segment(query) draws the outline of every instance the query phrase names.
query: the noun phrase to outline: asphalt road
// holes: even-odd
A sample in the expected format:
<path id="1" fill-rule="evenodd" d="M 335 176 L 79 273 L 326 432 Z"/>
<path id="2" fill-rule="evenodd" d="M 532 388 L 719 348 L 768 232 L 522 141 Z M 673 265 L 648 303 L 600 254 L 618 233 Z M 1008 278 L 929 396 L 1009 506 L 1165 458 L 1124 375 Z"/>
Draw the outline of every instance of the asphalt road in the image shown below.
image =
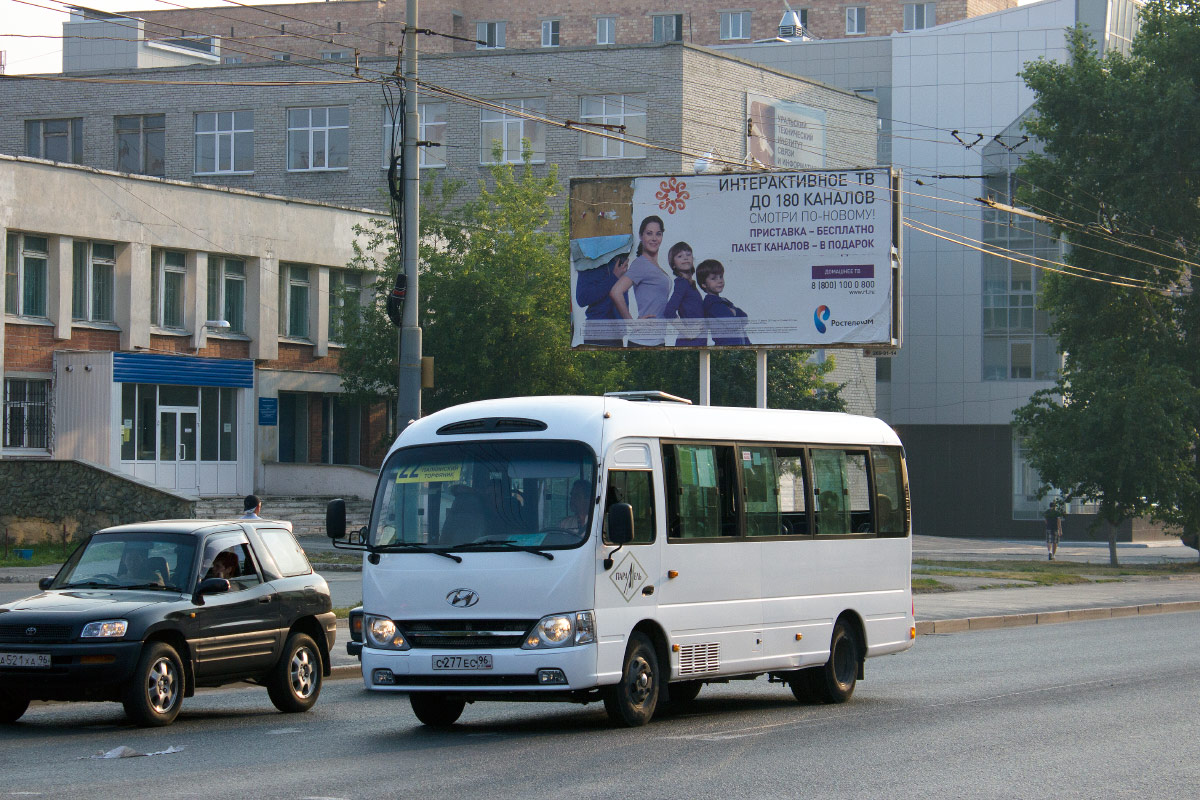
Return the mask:
<path id="1" fill-rule="evenodd" d="M 210 797 L 331 797 L 562 798 L 830 798 L 1187 797 L 1200 785 L 1200 765 L 1191 746 L 1200 735 L 1194 700 L 1200 693 L 1200 612 L 921 637 L 910 653 L 868 661 L 867 677 L 850 703 L 838 706 L 799 706 L 784 687 L 759 680 L 706 687 L 690 709 L 633 730 L 611 728 L 600 706 L 494 703 L 470 705 L 453 731 L 434 732 L 417 724 L 404 697 L 369 695 L 356 680 L 331 681 L 311 713 L 289 716 L 275 712 L 261 688 L 211 690 L 187 701 L 178 722 L 168 729 L 142 730 L 126 724 L 120 706 L 109 704 L 36 704 L 17 725 L 0 726 L 0 796 Z M 143 758 L 92 761 L 88 756 L 124 745 L 144 752 L 182 746 L 182 752 Z"/>

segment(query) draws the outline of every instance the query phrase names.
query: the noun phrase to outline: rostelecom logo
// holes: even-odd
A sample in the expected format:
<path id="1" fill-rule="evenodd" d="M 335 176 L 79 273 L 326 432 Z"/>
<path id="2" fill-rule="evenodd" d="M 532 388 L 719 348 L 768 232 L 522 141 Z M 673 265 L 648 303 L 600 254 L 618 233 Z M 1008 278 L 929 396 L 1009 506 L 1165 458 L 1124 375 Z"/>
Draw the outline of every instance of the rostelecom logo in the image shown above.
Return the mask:
<path id="1" fill-rule="evenodd" d="M 814 315 L 814 324 L 817 331 L 822 334 L 827 331 L 827 327 L 825 323 L 830 319 L 831 312 L 828 306 L 821 305 L 816 308 Z"/>

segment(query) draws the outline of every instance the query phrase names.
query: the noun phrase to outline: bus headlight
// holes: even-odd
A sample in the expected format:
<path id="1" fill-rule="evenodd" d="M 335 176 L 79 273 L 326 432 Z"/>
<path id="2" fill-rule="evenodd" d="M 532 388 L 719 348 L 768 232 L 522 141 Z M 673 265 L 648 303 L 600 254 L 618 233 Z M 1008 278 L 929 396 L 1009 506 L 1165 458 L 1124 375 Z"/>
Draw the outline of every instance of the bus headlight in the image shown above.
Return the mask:
<path id="1" fill-rule="evenodd" d="M 534 625 L 522 645 L 522 649 L 537 649 L 554 648 L 593 643 L 595 639 L 594 611 L 581 611 L 571 613 L 550 615 L 543 618 Z"/>
<path id="2" fill-rule="evenodd" d="M 363 628 L 368 646 L 379 649 L 402 650 L 409 650 L 410 646 L 394 621 L 389 618 L 381 616 L 365 614 Z"/>

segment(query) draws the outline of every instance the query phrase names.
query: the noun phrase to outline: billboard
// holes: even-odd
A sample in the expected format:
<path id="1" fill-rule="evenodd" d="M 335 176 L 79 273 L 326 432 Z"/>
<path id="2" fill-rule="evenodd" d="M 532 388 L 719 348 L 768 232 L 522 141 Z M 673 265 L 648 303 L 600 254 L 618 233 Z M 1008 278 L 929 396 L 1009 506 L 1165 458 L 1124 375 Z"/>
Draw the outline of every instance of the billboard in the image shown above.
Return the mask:
<path id="1" fill-rule="evenodd" d="M 770 168 L 791 169 L 821 168 L 825 166 L 825 112 L 798 103 L 747 93 L 746 98 L 747 131 L 746 153 L 753 160 L 748 163 Z"/>
<path id="2" fill-rule="evenodd" d="M 571 247 L 572 348 L 751 348 L 893 347 L 899 345 L 899 306 L 898 171 L 884 167 L 847 170 L 571 179 L 569 212 Z"/>

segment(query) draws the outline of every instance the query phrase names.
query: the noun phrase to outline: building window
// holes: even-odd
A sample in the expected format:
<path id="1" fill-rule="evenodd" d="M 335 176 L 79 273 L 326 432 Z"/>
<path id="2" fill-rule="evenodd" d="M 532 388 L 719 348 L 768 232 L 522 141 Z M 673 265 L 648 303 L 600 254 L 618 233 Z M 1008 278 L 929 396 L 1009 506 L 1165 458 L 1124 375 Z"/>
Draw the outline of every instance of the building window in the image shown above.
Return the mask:
<path id="1" fill-rule="evenodd" d="M 3 446 L 7 448 L 26 448 L 49 449 L 50 401 L 50 380 L 7 378 L 4 384 L 4 429 Z"/>
<path id="2" fill-rule="evenodd" d="M 50 160 L 82 164 L 82 119 L 72 119 L 30 120 L 25 122 L 26 134 L 26 151 L 28 156 Z"/>
<path id="3" fill-rule="evenodd" d="M 418 139 L 424 142 L 438 143 L 435 145 L 423 145 L 419 147 L 419 163 L 422 168 L 438 168 L 446 166 L 445 149 L 449 107 L 447 103 L 422 103 L 417 104 L 420 124 Z M 382 168 L 390 168 L 390 153 L 400 156 L 402 149 L 400 115 L 404 112 L 398 109 L 394 118 L 389 108 L 382 108 Z"/>
<path id="4" fill-rule="evenodd" d="M 195 174 L 248 173 L 253 171 L 253 110 L 225 112 L 206 112 L 195 114 Z"/>
<path id="5" fill-rule="evenodd" d="M 229 333 L 245 333 L 245 313 L 246 279 L 245 262 L 240 259 L 210 256 L 208 260 L 207 289 L 207 319 L 211 321 L 223 320 L 229 323 Z"/>
<path id="6" fill-rule="evenodd" d="M 278 426 L 278 461 L 284 463 L 305 463 L 308 459 L 308 437 L 309 433 L 308 394 L 301 393 L 280 392 L 278 396 L 279 405 Z"/>
<path id="7" fill-rule="evenodd" d="M 319 55 L 320 59 L 336 61 L 348 61 L 351 57 L 351 52 L 344 50 L 336 50 L 334 51 L 320 51 Z"/>
<path id="8" fill-rule="evenodd" d="M 73 247 L 72 319 L 86 322 L 114 322 L 114 312 L 115 260 L 115 245 L 106 243 L 75 241 Z"/>
<path id="9" fill-rule="evenodd" d="M 152 257 L 151 286 L 151 324 L 163 328 L 180 330 L 184 328 L 184 313 L 186 273 L 186 258 L 183 252 L 155 250 Z"/>
<path id="10" fill-rule="evenodd" d="M 339 396 L 322 396 L 322 426 L 321 463 L 330 464 L 360 465 L 361 422 L 362 410 L 360 405 L 347 402 Z"/>
<path id="11" fill-rule="evenodd" d="M 499 49 L 505 47 L 505 22 L 500 21 L 496 22 L 477 22 L 477 49 Z"/>
<path id="12" fill-rule="evenodd" d="M 48 270 L 48 238 L 40 236 L 32 236 L 9 231 L 6 242 L 5 287 L 5 313 L 33 317 L 47 317 Z"/>
<path id="13" fill-rule="evenodd" d="M 165 176 L 165 114 L 140 116 L 119 116 L 115 118 L 116 144 L 116 170 L 123 172 L 161 177 Z"/>
<path id="14" fill-rule="evenodd" d="M 345 342 L 349 326 L 360 317 L 362 310 L 362 273 L 348 270 L 330 270 L 329 317 L 329 341 L 334 342 Z"/>
<path id="15" fill-rule="evenodd" d="M 299 339 L 307 339 L 309 335 L 309 302 L 310 288 L 308 267 L 295 265 L 283 265 L 280 271 L 280 302 L 279 317 L 280 325 L 279 332 L 282 336 Z"/>
<path id="16" fill-rule="evenodd" d="M 751 11 L 742 11 L 740 12 L 720 12 L 720 39 L 725 40 L 749 39 L 751 35 Z"/>
<path id="17" fill-rule="evenodd" d="M 620 134 L 624 139 L 645 140 L 646 131 L 646 108 L 642 98 L 620 95 L 581 97 L 581 122 L 586 125 L 601 126 L 624 126 L 624 132 Z M 643 158 L 645 154 L 644 148 L 635 144 L 593 135 L 583 132 L 581 136 L 581 157 L 585 159 L 628 158 Z"/>
<path id="18" fill-rule="evenodd" d="M 984 380 L 1054 380 L 1061 366 L 1056 340 L 1048 334 L 1049 315 L 1035 306 L 1039 288 L 1038 271 L 1027 263 L 1020 263 L 992 253 L 984 253 L 983 258 L 982 301 L 983 338 L 982 345 L 982 376 Z M 1061 260 L 1063 248 L 1046 225 L 1024 216 L 1010 214 L 996 208 L 985 208 L 983 212 L 983 242 L 999 250 L 1013 251 L 1034 258 Z M 1010 171 L 989 176 L 985 184 L 988 198 L 1003 204 L 1012 204 L 1016 189 L 1015 176 Z"/>
<path id="19" fill-rule="evenodd" d="M 558 47 L 560 43 L 560 20 L 543 20 L 541 24 L 541 47 Z"/>
<path id="20" fill-rule="evenodd" d="M 666 15 L 656 15 L 652 16 L 653 26 L 653 42 L 673 42 L 682 41 L 683 14 L 668 14 Z"/>
<path id="21" fill-rule="evenodd" d="M 288 171 L 336 170 L 348 168 L 349 112 L 346 106 L 334 107 L 296 108 L 288 109 Z"/>
<path id="22" fill-rule="evenodd" d="M 502 150 L 500 157 L 501 163 L 520 163 L 522 159 L 522 140 L 528 140 L 532 151 L 532 161 L 540 163 L 545 162 L 545 124 L 499 109 L 485 108 L 481 110 L 481 149 L 480 160 L 482 164 L 496 163 L 494 147 L 498 142 Z M 546 112 L 546 100 L 538 98 L 503 101 L 502 106 L 513 111 L 544 116 Z"/>
<path id="23" fill-rule="evenodd" d="M 222 59 L 222 63 L 231 65 L 240 64 L 244 63 L 244 59 L 240 56 L 223 56 Z"/>
<path id="24" fill-rule="evenodd" d="M 865 34 L 867 30 L 866 15 L 866 7 L 846 7 L 846 27 L 845 31 L 847 35 Z"/>
<path id="25" fill-rule="evenodd" d="M 611 45 L 616 43 L 616 17 L 599 17 L 597 20 L 597 45 Z"/>
<path id="26" fill-rule="evenodd" d="M 904 10 L 903 31 L 922 30 L 936 25 L 936 3 L 904 4 Z"/>
<path id="27" fill-rule="evenodd" d="M 273 55 L 273 59 L 278 61 L 289 62 L 292 60 L 292 53 L 278 53 Z"/>

